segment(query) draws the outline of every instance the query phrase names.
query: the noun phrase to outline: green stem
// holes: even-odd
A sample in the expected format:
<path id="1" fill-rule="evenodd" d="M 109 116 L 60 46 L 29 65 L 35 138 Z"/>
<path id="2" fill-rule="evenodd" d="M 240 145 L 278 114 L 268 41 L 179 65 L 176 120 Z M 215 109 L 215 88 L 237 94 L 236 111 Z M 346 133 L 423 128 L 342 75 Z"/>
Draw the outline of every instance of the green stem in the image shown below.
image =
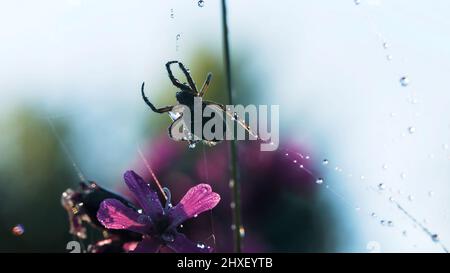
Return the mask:
<path id="1" fill-rule="evenodd" d="M 230 151 L 230 184 L 232 200 L 232 218 L 233 223 L 232 226 L 234 242 L 234 251 L 239 254 L 242 250 L 242 239 L 241 232 L 243 232 L 243 228 L 241 218 L 241 208 L 240 187 L 238 167 L 238 151 L 236 140 L 234 139 L 228 143 L 230 143 L 229 147 Z M 227 90 L 228 90 L 229 104 L 233 104 L 232 80 L 230 60 L 230 55 L 228 31 L 226 1 L 227 0 L 222 0 L 222 26 L 223 32 L 224 54 L 224 60 L 226 80 Z"/>

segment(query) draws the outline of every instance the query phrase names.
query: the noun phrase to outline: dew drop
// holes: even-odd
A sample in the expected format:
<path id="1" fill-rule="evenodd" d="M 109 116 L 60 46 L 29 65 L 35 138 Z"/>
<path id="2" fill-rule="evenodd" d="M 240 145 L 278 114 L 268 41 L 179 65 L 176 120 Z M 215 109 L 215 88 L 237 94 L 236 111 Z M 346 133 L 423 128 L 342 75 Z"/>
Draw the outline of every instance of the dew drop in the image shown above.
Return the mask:
<path id="1" fill-rule="evenodd" d="M 442 147 L 444 150 L 448 150 L 449 148 L 449 144 L 443 144 Z"/>
<path id="2" fill-rule="evenodd" d="M 386 58 L 389 62 L 390 61 L 393 59 L 392 55 L 387 55 Z"/>
<path id="3" fill-rule="evenodd" d="M 395 225 L 394 224 L 393 221 L 387 221 L 387 225 L 391 227 Z"/>
<path id="4" fill-rule="evenodd" d="M 414 126 L 410 126 L 409 128 L 408 126 L 408 131 L 410 134 L 414 134 L 416 132 L 416 128 Z"/>
<path id="5" fill-rule="evenodd" d="M 241 238 L 244 238 L 245 236 L 245 229 L 242 225 L 239 229 L 239 234 Z"/>
<path id="6" fill-rule="evenodd" d="M 388 169 L 388 165 L 387 164 L 383 164 L 382 167 L 385 171 L 386 170 Z"/>
<path id="7" fill-rule="evenodd" d="M 181 39 L 181 34 L 177 34 L 176 37 L 176 39 L 177 41 Z"/>
<path id="8" fill-rule="evenodd" d="M 196 147 L 196 143 L 191 143 L 190 145 L 189 143 L 189 148 L 192 149 L 194 149 Z"/>
<path id="9" fill-rule="evenodd" d="M 403 171 L 401 174 L 400 172 L 400 177 L 402 180 L 406 179 L 406 175 Z"/>
<path id="10" fill-rule="evenodd" d="M 380 183 L 379 185 L 378 183 L 378 189 L 380 190 L 384 190 L 386 187 L 384 183 Z"/>
<path id="11" fill-rule="evenodd" d="M 323 159 L 322 164 L 324 165 L 328 165 L 329 161 L 327 159 Z"/>
<path id="12" fill-rule="evenodd" d="M 387 49 L 391 46 L 390 45 L 388 42 L 384 42 L 383 44 L 383 48 L 386 49 Z"/>
<path id="13" fill-rule="evenodd" d="M 414 200 L 414 196 L 412 195 L 408 195 L 408 199 L 409 201 L 413 201 Z"/>
<path id="14" fill-rule="evenodd" d="M 318 178 L 316 181 L 316 184 L 321 184 L 325 181 L 321 178 Z"/>
<path id="15" fill-rule="evenodd" d="M 205 244 L 201 243 L 197 243 L 197 247 L 201 249 L 204 249 L 206 247 Z"/>
<path id="16" fill-rule="evenodd" d="M 374 212 L 372 212 L 371 215 L 372 217 L 376 217 L 378 215 Z"/>
<path id="17" fill-rule="evenodd" d="M 435 194 L 434 193 L 433 191 L 429 191 L 428 194 L 429 197 L 431 197 Z"/>
<path id="18" fill-rule="evenodd" d="M 231 202 L 230 204 L 230 208 L 233 209 L 237 206 L 236 205 L 235 202 Z"/>
<path id="19" fill-rule="evenodd" d="M 170 9 L 170 13 L 171 11 L 170 16 L 173 20 L 174 16 L 174 9 Z"/>
<path id="20" fill-rule="evenodd" d="M 400 84 L 405 87 L 409 85 L 410 83 L 410 81 L 408 77 L 404 76 L 400 78 Z"/>
<path id="21" fill-rule="evenodd" d="M 297 160 L 293 160 L 293 163 L 297 163 Z"/>
<path id="22" fill-rule="evenodd" d="M 361 0 L 354 0 L 354 4 L 357 5 L 361 4 Z"/>
<path id="23" fill-rule="evenodd" d="M 198 3 L 199 8 L 200 7 L 204 7 L 205 3 L 204 0 L 199 0 Z"/>
<path id="24" fill-rule="evenodd" d="M 437 235 L 439 234 L 433 234 L 432 233 L 431 238 L 433 241 L 434 242 L 439 242 L 440 240 L 439 236 Z"/>
<path id="25" fill-rule="evenodd" d="M 235 184 L 233 179 L 232 178 L 229 182 L 229 186 L 230 188 L 234 188 Z"/>
<path id="26" fill-rule="evenodd" d="M 12 234 L 15 236 L 20 236 L 24 234 L 25 230 L 24 226 L 21 224 L 19 224 L 15 226 L 11 229 Z"/>

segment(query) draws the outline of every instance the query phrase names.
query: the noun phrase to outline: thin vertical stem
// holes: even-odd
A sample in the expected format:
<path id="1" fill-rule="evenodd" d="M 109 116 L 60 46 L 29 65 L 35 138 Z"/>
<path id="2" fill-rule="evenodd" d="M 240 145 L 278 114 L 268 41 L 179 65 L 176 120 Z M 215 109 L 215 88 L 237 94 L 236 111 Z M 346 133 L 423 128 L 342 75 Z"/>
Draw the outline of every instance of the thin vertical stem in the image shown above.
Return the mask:
<path id="1" fill-rule="evenodd" d="M 242 250 L 242 241 L 241 230 L 243 230 L 241 218 L 241 208 L 240 187 L 240 183 L 238 175 L 238 153 L 236 140 L 233 139 L 230 143 L 229 147 L 230 153 L 230 184 L 232 200 L 232 206 L 231 204 L 233 222 L 232 226 L 234 242 L 234 251 L 239 254 Z M 231 68 L 230 55 L 228 31 L 227 17 L 226 0 L 222 0 L 222 21 L 223 37 L 224 55 L 224 59 L 226 82 L 229 100 L 229 104 L 232 105 L 234 100 L 232 88 L 232 81 Z"/>

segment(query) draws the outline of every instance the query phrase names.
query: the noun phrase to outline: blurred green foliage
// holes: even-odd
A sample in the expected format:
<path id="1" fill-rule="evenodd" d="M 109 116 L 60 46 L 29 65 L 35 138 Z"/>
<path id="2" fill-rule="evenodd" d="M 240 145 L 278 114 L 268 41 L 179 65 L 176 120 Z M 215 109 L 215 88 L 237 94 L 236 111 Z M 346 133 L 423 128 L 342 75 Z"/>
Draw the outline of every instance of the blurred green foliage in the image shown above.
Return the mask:
<path id="1" fill-rule="evenodd" d="M 16 110 L 0 123 L 1 136 L 0 149 L 1 153 L 0 172 L 0 251 L 55 252 L 65 251 L 65 245 L 70 238 L 68 231 L 67 215 L 60 205 L 60 195 L 71 183 L 78 181 L 44 115 L 32 107 L 24 107 Z M 21 236 L 14 236 L 11 230 L 16 224 L 23 224 L 25 231 Z M 67 135 L 67 128 L 56 121 L 54 125 L 62 136 Z"/>

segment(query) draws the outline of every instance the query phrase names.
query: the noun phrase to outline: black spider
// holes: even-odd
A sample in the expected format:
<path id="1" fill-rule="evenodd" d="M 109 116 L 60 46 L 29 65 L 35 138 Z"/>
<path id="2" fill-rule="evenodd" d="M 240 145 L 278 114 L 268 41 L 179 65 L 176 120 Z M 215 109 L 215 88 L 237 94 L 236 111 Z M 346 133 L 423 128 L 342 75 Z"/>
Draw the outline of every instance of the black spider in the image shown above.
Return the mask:
<path id="1" fill-rule="evenodd" d="M 191 113 L 190 128 L 194 129 L 194 98 L 197 97 L 203 98 L 207 91 L 212 78 L 212 74 L 208 73 L 205 81 L 199 92 L 188 70 L 181 62 L 175 61 L 171 61 L 165 64 L 168 72 L 168 75 L 173 85 L 177 87 L 179 90 L 176 94 L 176 99 L 179 104 L 187 106 L 190 110 Z M 172 134 L 172 128 L 177 122 L 182 121 L 183 114 L 178 112 L 168 129 L 169 137 L 177 141 L 188 141 L 191 147 L 195 147 L 195 144 L 201 140 L 208 145 L 214 145 L 223 139 L 208 139 L 203 138 L 203 135 L 196 140 L 193 136 L 193 132 L 187 132 L 188 136 L 181 138 L 176 138 Z M 151 109 L 153 111 L 157 113 L 164 113 L 168 112 L 171 113 L 177 105 L 168 106 L 157 108 L 153 105 L 145 95 L 144 90 L 144 84 L 143 82 L 141 89 L 142 96 L 144 101 Z M 174 76 L 171 69 L 171 65 L 177 63 L 186 77 L 188 83 L 182 83 L 177 79 Z M 215 102 L 204 100 L 202 98 L 202 110 L 204 110 L 206 106 L 214 106 L 219 107 L 218 110 L 226 112 L 226 107 L 223 105 Z M 210 117 L 202 117 L 202 123 L 203 125 L 209 120 L 215 116 Z M 226 127 L 225 120 L 224 118 L 223 129 L 225 133 Z"/>

